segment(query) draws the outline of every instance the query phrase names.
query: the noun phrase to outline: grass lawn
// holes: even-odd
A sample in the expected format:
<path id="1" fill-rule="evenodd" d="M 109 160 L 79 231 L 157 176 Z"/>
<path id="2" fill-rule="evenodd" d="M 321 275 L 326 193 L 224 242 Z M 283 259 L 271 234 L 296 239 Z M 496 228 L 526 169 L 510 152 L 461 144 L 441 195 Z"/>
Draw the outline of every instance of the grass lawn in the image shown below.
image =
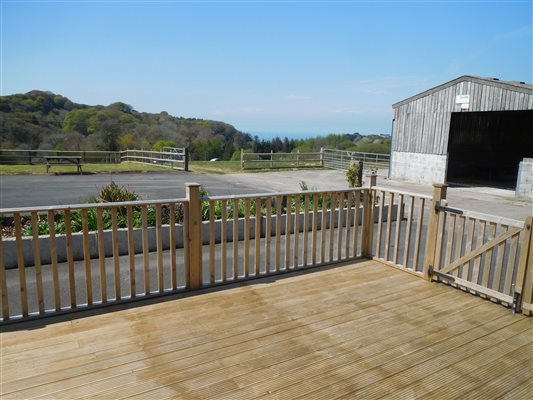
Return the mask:
<path id="1" fill-rule="evenodd" d="M 241 173 L 240 161 L 218 161 L 214 162 L 206 161 L 191 161 L 189 164 L 189 170 L 196 173 L 203 174 L 220 174 Z"/>
<path id="2" fill-rule="evenodd" d="M 168 168 L 152 165 L 129 162 L 125 162 L 118 164 L 83 164 L 83 173 L 93 174 L 94 173 L 125 173 L 129 172 L 133 173 L 150 172 L 170 172 L 174 171 L 179 173 L 179 171 Z M 189 163 L 189 171 L 200 174 L 224 174 L 239 173 L 243 172 L 240 167 L 240 161 L 218 161 L 214 162 L 206 161 L 193 161 Z M 0 165 L 0 175 L 46 174 L 46 166 L 42 164 L 40 165 Z M 72 166 L 54 166 L 50 168 L 49 174 L 60 173 L 76 173 L 76 169 L 74 165 Z M 243 171 L 249 173 L 256 173 L 274 171 L 290 170 L 293 168 L 280 168 L 270 169 L 267 168 L 263 169 L 252 169 Z"/>

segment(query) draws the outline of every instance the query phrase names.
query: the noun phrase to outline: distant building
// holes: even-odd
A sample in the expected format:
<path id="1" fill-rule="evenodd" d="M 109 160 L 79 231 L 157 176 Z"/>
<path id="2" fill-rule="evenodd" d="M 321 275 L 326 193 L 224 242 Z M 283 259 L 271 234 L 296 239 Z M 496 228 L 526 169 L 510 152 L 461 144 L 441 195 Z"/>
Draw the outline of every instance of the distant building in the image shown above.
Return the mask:
<path id="1" fill-rule="evenodd" d="M 516 187 L 518 196 L 533 197 L 533 160 L 533 85 L 522 82 L 501 81 L 494 78 L 482 78 L 470 76 L 462 76 L 451 81 L 401 101 L 393 105 L 394 115 L 392 135 L 390 177 L 414 182 L 433 183 L 483 184 L 489 186 Z"/>

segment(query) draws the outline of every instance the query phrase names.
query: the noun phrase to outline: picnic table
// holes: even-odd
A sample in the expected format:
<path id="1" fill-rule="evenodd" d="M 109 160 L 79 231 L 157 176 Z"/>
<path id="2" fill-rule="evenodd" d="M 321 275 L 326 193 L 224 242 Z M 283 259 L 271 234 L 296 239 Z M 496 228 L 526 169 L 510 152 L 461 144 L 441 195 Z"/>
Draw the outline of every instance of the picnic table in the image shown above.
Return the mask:
<path id="1" fill-rule="evenodd" d="M 48 173 L 50 168 L 54 165 L 73 165 L 77 167 L 77 172 L 81 174 L 82 172 L 82 166 L 81 162 L 82 158 L 81 156 L 45 156 L 46 164 L 46 172 Z"/>

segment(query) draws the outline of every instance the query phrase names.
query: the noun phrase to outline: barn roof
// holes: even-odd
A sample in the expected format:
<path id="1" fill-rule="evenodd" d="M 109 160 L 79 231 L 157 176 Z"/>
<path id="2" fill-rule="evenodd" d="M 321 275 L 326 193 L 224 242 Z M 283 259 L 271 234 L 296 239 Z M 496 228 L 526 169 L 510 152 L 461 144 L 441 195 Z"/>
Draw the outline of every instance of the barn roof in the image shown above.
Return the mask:
<path id="1" fill-rule="evenodd" d="M 488 78 L 465 75 L 420 93 L 398 102 L 392 105 L 393 109 L 402 105 L 445 89 L 458 83 L 465 82 L 473 82 L 485 85 L 492 86 L 527 94 L 533 95 L 533 84 L 529 84 L 524 82 L 512 81 L 503 81 L 496 78 Z"/>

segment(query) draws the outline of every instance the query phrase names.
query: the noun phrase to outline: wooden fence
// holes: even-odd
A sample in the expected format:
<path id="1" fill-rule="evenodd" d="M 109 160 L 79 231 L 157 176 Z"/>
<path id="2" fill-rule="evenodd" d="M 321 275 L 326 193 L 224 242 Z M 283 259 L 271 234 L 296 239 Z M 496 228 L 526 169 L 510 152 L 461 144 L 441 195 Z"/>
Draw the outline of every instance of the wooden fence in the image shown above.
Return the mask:
<path id="1" fill-rule="evenodd" d="M 241 154 L 240 161 L 241 169 L 257 169 L 292 168 L 324 167 L 323 158 L 323 151 L 319 152 L 304 152 L 284 153 L 286 152 L 254 153 L 246 152 L 241 149 Z"/>
<path id="2" fill-rule="evenodd" d="M 13 238 L 2 238 L 0 245 L 0 294 L 3 323 L 28 319 L 210 287 L 366 257 L 430 280 L 440 280 L 513 307 L 515 311 L 531 314 L 533 263 L 530 217 L 525 224 L 471 213 L 458 214 L 445 206 L 445 187 L 436 185 L 433 197 L 375 187 L 374 175 L 367 188 L 232 196 L 200 197 L 199 184 L 187 184 L 187 198 L 166 200 L 61 206 L 0 210 L 3 216 L 13 220 Z M 17 262 L 13 268 L 6 268 L 8 241 L 14 242 Z M 26 255 L 24 233 L 31 236 L 31 257 Z M 66 262 L 60 262 L 58 256 L 61 246 L 66 254 Z"/>
<path id="3" fill-rule="evenodd" d="M 184 148 L 165 148 L 164 151 L 129 150 L 119 151 L 67 151 L 45 150 L 0 150 L 0 164 L 46 164 L 45 157 L 80 157 L 81 164 L 87 163 L 100 164 L 117 164 L 126 161 L 179 169 L 187 171 L 188 167 L 189 157 L 188 150 Z"/>

